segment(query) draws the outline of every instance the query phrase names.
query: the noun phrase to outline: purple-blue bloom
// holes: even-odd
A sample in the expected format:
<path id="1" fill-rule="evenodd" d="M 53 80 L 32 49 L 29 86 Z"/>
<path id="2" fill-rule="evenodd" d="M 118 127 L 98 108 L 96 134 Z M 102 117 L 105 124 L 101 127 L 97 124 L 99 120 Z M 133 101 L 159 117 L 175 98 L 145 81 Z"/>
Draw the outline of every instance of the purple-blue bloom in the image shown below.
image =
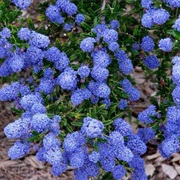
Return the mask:
<path id="1" fill-rule="evenodd" d="M 85 78 L 89 76 L 90 70 L 88 66 L 84 65 L 82 65 L 82 66 L 78 68 L 77 73 L 81 78 Z"/>
<path id="2" fill-rule="evenodd" d="M 149 69 L 153 69 L 158 68 L 159 64 L 158 58 L 154 55 L 150 55 L 150 56 L 145 57 L 143 60 L 144 65 L 148 67 Z"/>
<path id="3" fill-rule="evenodd" d="M 172 50 L 172 44 L 173 46 L 172 41 L 170 38 L 164 38 L 166 39 L 161 39 L 159 42 L 159 47 L 162 51 L 169 52 Z"/>
<path id="4" fill-rule="evenodd" d="M 79 25 L 86 20 L 85 19 L 85 18 L 83 14 L 77 14 L 75 18 L 75 23 L 77 23 Z"/>
<path id="5" fill-rule="evenodd" d="M 7 86 L 2 88 L 1 90 L 0 88 L 0 101 L 11 101 L 17 99 L 19 95 L 20 91 L 20 86 L 21 86 L 19 82 L 13 82 L 13 83 Z"/>
<path id="6" fill-rule="evenodd" d="M 1 30 L 3 31 L 0 31 L 0 36 L 3 38 L 10 38 L 11 34 L 10 28 L 9 30 L 7 27 L 5 27 Z"/>
<path id="7" fill-rule="evenodd" d="M 174 23 L 173 28 L 178 31 L 180 32 L 180 18 L 179 16 L 177 20 L 176 18 L 176 21 Z"/>
<path id="8" fill-rule="evenodd" d="M 89 117 L 87 117 L 83 119 L 83 126 L 81 128 L 81 132 L 87 136 L 89 138 L 95 138 L 99 136 L 103 130 L 104 128 L 104 126 L 102 122 L 96 119 Z"/>
<path id="9" fill-rule="evenodd" d="M 141 44 L 142 51 L 143 50 L 146 52 L 150 52 L 154 49 L 155 45 L 153 39 L 151 38 L 152 37 L 147 36 L 143 37 Z"/>
<path id="10" fill-rule="evenodd" d="M 11 2 L 15 4 L 18 8 L 23 9 L 25 9 L 31 4 L 31 0 L 11 0 Z"/>
<path id="11" fill-rule="evenodd" d="M 156 116 L 157 115 L 156 110 L 156 106 L 152 105 L 150 105 L 147 109 L 143 110 L 140 114 L 139 112 L 138 119 L 138 120 L 146 124 L 153 123 L 154 121 L 152 118 L 152 116 Z"/>
<path id="12" fill-rule="evenodd" d="M 12 147 L 11 146 L 8 152 L 8 156 L 13 160 L 20 158 L 21 158 L 30 152 L 30 143 L 18 141 L 16 141 Z"/>
<path id="13" fill-rule="evenodd" d="M 30 35 L 31 32 L 29 28 L 21 28 L 18 32 L 18 34 L 17 34 L 20 39 L 23 40 L 27 41 L 29 39 Z"/>
<path id="14" fill-rule="evenodd" d="M 115 30 L 119 28 L 120 25 L 118 20 L 111 20 L 110 23 L 110 28 Z"/>
<path id="15" fill-rule="evenodd" d="M 56 7 L 58 6 L 50 5 L 46 10 L 45 15 L 46 13 L 46 15 L 49 19 L 50 20 L 55 23 L 62 24 L 64 23 L 64 19 L 61 15 L 60 12 L 60 8 Z"/>
<path id="16" fill-rule="evenodd" d="M 85 52 L 92 52 L 94 48 L 94 43 L 96 42 L 94 38 L 88 37 L 84 39 L 83 39 L 80 44 L 80 48 Z"/>
<path id="17" fill-rule="evenodd" d="M 103 41 L 109 43 L 114 42 L 118 40 L 118 32 L 113 29 L 106 29 L 103 33 Z"/>

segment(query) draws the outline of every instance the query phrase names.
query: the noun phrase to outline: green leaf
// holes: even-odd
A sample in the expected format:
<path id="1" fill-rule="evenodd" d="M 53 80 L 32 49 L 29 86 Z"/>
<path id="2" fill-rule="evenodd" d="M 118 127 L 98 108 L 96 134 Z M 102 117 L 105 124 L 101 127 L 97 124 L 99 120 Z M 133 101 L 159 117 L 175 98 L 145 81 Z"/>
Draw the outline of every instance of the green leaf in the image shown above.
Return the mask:
<path id="1" fill-rule="evenodd" d="M 87 23 L 83 22 L 81 24 L 82 28 L 83 27 L 88 31 L 92 30 L 91 29 L 91 28 Z"/>

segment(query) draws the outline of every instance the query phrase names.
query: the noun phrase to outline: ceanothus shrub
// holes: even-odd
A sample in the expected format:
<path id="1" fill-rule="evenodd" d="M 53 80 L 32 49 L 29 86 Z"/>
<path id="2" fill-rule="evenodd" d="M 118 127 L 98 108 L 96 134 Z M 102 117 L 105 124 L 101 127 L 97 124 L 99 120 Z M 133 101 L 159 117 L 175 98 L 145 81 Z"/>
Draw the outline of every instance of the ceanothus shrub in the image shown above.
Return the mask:
<path id="1" fill-rule="evenodd" d="M 23 0 L 13 0 L 0 3 L 0 63 L 0 75 L 4 82 L 8 82 L 0 90 L 0 101 L 15 101 L 13 110 L 19 117 L 4 128 L 5 136 L 17 140 L 8 152 L 8 156 L 13 160 L 24 157 L 32 151 L 36 153 L 36 158 L 40 161 L 49 163 L 52 167 L 50 172 L 55 176 L 60 176 L 70 166 L 74 169 L 75 180 L 85 180 L 91 177 L 104 176 L 109 179 L 119 179 L 131 174 L 131 179 L 137 179 L 146 180 L 145 163 L 142 156 L 147 150 L 146 143 L 151 142 L 160 142 L 157 148 L 163 157 L 168 158 L 175 152 L 180 152 L 179 130 L 180 124 L 180 72 L 179 42 L 180 20 L 176 10 L 180 5 L 180 1 L 174 0 L 164 0 L 160 1 L 150 0 L 132 1 L 128 0 L 122 1 L 115 0 L 111 1 L 74 1 L 66 0 L 48 1 L 37 4 L 37 12 L 39 19 L 35 19 L 38 26 L 34 26 L 33 17 L 22 18 L 22 11 L 29 7 L 32 2 Z M 144 108 L 137 116 L 137 121 L 144 125 L 135 132 L 131 129 L 131 123 L 127 120 L 132 116 L 133 104 L 142 103 L 142 94 L 134 78 L 133 73 L 137 67 L 142 69 L 145 76 L 157 84 L 156 95 L 150 99 L 147 99 L 149 106 Z M 126 11 L 127 6 L 131 7 L 130 12 Z M 168 72 L 172 67 L 172 77 Z M 155 98 L 160 97 L 160 102 Z"/>

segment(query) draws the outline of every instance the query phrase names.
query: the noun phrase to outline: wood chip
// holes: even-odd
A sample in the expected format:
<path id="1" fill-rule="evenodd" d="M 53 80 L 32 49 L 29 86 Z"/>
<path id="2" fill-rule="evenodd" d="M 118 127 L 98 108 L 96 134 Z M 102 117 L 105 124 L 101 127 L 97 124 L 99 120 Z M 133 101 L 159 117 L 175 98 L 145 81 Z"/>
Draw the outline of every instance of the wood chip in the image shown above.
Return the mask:
<path id="1" fill-rule="evenodd" d="M 150 164 L 146 164 L 148 165 L 145 165 L 145 171 L 147 176 L 152 176 L 154 173 L 155 169 L 154 165 Z"/>
<path id="2" fill-rule="evenodd" d="M 171 179 L 174 179 L 178 174 L 176 170 L 175 171 L 174 167 L 166 164 L 162 164 L 162 169 L 164 173 L 168 175 Z"/>
<path id="3" fill-rule="evenodd" d="M 35 168 L 40 169 L 44 169 L 45 167 L 43 163 L 37 160 L 35 156 L 29 156 L 25 158 L 25 161 L 28 165 L 29 164 Z"/>
<path id="4" fill-rule="evenodd" d="M 15 161 L 8 160 L 6 161 L 0 161 L 0 169 L 2 167 L 3 168 L 11 166 L 17 164 L 19 162 Z"/>
<path id="5" fill-rule="evenodd" d="M 171 161 L 173 162 L 180 161 L 180 154 L 176 153 L 175 153 L 172 155 L 173 159 Z"/>
<path id="6" fill-rule="evenodd" d="M 160 156 L 159 152 L 156 152 L 155 154 L 147 156 L 146 159 L 149 160 L 155 159 L 159 157 L 160 157 Z"/>
<path id="7" fill-rule="evenodd" d="M 180 165 L 179 165 L 175 163 L 173 163 L 173 165 L 178 174 L 180 175 Z"/>

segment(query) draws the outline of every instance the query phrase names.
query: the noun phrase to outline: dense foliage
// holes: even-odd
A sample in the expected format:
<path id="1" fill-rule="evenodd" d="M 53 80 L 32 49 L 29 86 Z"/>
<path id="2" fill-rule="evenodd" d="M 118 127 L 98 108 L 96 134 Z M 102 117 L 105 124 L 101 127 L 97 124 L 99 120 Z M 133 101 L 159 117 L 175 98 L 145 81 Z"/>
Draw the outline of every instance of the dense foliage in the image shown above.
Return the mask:
<path id="1" fill-rule="evenodd" d="M 51 173 L 55 176 L 61 175 L 70 166 L 74 169 L 75 179 L 80 180 L 85 180 L 91 177 L 106 179 L 119 179 L 130 174 L 133 180 L 147 180 L 142 155 L 148 150 L 146 145 L 150 140 L 159 143 L 158 148 L 162 156 L 166 158 L 170 157 L 172 153 L 180 151 L 180 129 L 180 59 L 178 55 L 180 36 L 180 19 L 179 14 L 180 0 L 114 0 L 110 1 L 106 0 L 99 1 L 93 0 L 45 0 L 36 5 L 36 18 L 32 16 L 27 17 L 23 14 L 31 4 L 31 0 L 2 0 L 0 4 L 0 70 L 1 82 L 9 84 L 0 88 L 0 101 L 15 101 L 12 110 L 20 117 L 4 127 L 4 132 L 8 138 L 18 139 L 9 150 L 8 155 L 12 160 L 23 157 L 33 151 L 39 161 L 47 162 L 52 165 Z M 135 122 L 131 120 L 133 110 L 129 107 L 137 102 L 141 103 L 141 93 L 136 84 L 136 80 L 131 75 L 136 67 L 142 68 L 145 78 L 151 77 L 152 82 L 157 84 L 155 96 L 151 98 L 148 107 L 138 114 Z M 132 123 L 140 124 L 138 131 L 134 133 L 131 127 Z"/>

